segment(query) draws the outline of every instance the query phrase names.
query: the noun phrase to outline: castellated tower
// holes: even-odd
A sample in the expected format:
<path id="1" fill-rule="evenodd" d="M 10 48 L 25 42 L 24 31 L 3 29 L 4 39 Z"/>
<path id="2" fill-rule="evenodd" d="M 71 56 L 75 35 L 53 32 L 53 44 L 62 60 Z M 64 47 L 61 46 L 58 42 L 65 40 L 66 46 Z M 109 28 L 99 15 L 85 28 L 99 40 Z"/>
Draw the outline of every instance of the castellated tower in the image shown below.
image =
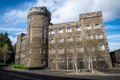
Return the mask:
<path id="1" fill-rule="evenodd" d="M 49 11 L 48 11 L 46 7 L 35 7 L 31 8 L 28 12 L 28 25 L 27 34 L 28 32 L 27 37 L 28 35 L 27 39 L 28 37 L 27 42 L 28 43 L 27 46 L 28 46 L 27 49 L 28 54 L 26 55 L 26 59 L 28 59 L 26 63 L 28 63 L 25 65 L 32 66 L 47 66 L 48 64 L 48 59 L 47 61 L 48 57 L 48 27 L 51 19 L 51 15 Z"/>

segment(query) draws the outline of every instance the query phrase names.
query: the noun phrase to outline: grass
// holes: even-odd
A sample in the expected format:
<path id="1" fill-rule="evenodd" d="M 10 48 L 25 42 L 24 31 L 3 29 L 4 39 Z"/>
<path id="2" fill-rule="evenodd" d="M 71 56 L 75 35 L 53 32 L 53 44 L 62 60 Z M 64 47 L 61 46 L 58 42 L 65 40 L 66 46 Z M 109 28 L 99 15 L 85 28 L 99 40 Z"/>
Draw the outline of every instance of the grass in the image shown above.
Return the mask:
<path id="1" fill-rule="evenodd" d="M 10 66 L 12 66 L 12 68 L 20 69 L 31 70 L 41 70 L 46 68 L 42 66 L 36 67 L 27 67 L 23 64 L 15 64 Z"/>
<path id="2" fill-rule="evenodd" d="M 0 63 L 0 67 L 5 67 L 9 66 L 9 64 Z"/>

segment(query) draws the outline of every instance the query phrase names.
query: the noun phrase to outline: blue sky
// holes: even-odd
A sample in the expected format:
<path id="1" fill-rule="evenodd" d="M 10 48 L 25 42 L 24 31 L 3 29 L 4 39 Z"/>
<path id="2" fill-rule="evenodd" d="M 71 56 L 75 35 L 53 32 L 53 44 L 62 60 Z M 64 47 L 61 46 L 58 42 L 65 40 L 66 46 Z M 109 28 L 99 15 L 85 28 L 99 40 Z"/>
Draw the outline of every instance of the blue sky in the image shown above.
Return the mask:
<path id="1" fill-rule="evenodd" d="M 16 39 L 17 35 L 23 32 L 24 33 L 26 33 L 27 23 L 27 11 L 32 7 L 36 7 L 45 6 L 49 9 L 52 14 L 52 18 L 51 22 L 54 24 L 55 23 L 61 23 L 65 22 L 78 21 L 79 19 L 79 14 L 91 12 L 102 11 L 103 15 L 104 22 L 105 28 L 106 33 L 109 46 L 110 51 L 115 50 L 119 48 L 120 48 L 120 0 L 0 0 L 0 32 L 8 32 L 11 39 L 13 43 L 13 45 L 16 41 Z"/>

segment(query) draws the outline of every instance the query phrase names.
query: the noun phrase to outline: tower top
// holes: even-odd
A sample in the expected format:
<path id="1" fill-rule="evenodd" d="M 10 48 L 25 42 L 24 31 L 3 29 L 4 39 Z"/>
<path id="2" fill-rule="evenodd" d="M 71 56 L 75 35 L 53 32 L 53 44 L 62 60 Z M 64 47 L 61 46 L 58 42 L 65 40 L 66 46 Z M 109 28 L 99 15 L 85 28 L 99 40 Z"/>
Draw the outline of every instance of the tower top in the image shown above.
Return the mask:
<path id="1" fill-rule="evenodd" d="M 32 8 L 28 10 L 28 17 L 32 15 L 43 15 L 50 18 L 51 20 L 51 14 L 48 9 L 44 6 L 40 6 L 42 7 L 32 7 Z"/>
<path id="2" fill-rule="evenodd" d="M 94 12 L 82 14 L 80 14 L 80 18 L 84 18 L 95 17 L 102 17 L 102 11 L 97 11 L 99 12 Z"/>

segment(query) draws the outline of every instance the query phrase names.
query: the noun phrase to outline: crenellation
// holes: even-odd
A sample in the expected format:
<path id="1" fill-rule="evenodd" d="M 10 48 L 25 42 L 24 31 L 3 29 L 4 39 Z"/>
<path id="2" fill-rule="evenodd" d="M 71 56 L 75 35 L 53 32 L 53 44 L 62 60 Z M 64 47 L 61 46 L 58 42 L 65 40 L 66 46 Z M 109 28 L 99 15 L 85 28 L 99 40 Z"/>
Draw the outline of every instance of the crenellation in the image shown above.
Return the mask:
<path id="1" fill-rule="evenodd" d="M 82 14 L 80 14 L 80 19 L 84 18 L 97 17 L 102 17 L 102 12 L 100 11 L 96 12 L 94 12 Z"/>

